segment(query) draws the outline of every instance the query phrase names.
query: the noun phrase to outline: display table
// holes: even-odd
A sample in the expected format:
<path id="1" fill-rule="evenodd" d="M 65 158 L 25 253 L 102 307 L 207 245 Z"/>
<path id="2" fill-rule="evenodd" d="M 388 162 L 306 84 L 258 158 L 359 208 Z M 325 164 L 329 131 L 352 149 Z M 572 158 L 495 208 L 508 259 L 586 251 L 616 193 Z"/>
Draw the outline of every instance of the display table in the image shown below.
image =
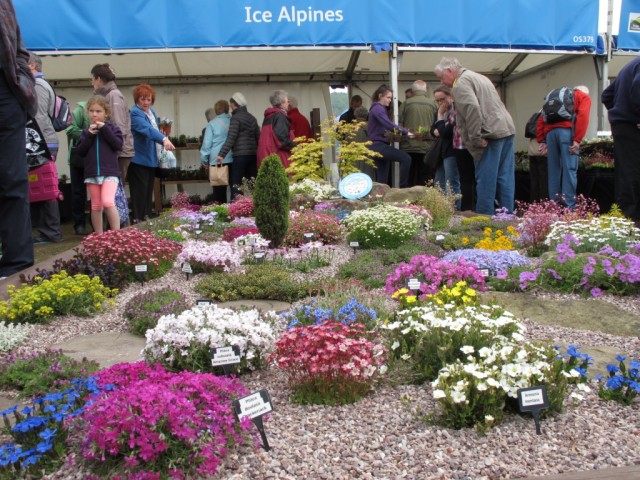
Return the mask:
<path id="1" fill-rule="evenodd" d="M 158 212 L 162 212 L 162 206 L 166 196 L 165 194 L 164 185 L 178 185 L 178 191 L 183 191 L 183 184 L 209 184 L 209 180 L 207 179 L 186 180 L 180 179 L 172 180 L 155 178 L 154 189 L 154 210 Z"/>

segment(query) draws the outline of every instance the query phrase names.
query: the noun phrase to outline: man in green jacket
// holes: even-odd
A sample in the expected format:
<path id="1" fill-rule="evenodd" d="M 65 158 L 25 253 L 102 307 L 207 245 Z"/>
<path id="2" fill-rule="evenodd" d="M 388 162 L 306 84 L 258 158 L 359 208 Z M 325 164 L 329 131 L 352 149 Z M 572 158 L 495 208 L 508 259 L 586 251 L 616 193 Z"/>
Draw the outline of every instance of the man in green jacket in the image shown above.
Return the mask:
<path id="1" fill-rule="evenodd" d="M 428 131 L 433 123 L 437 109 L 434 103 L 427 95 L 427 85 L 425 81 L 421 80 L 416 80 L 411 87 L 412 95 L 406 99 L 399 109 L 399 124 L 411 131 L 415 133 L 419 132 L 420 127 L 426 131 Z M 409 177 L 409 186 L 419 185 L 424 186 L 428 177 L 433 178 L 433 172 L 428 172 L 423 161 L 426 154 L 430 149 L 433 143 L 432 139 L 428 141 L 405 138 L 400 143 L 400 149 L 411 155 L 411 167 Z"/>
<path id="2" fill-rule="evenodd" d="M 77 156 L 74 151 L 75 144 L 79 141 L 82 131 L 90 125 L 90 120 L 85 110 L 86 102 L 78 102 L 78 104 L 72 113 L 72 123 L 66 130 L 69 147 L 69 156 L 68 158 L 70 170 L 71 188 L 72 198 L 71 202 L 72 208 L 72 215 L 74 223 L 74 230 L 77 235 L 87 235 L 85 224 L 85 207 L 87 199 L 86 188 L 84 181 L 84 171 L 83 158 Z"/>

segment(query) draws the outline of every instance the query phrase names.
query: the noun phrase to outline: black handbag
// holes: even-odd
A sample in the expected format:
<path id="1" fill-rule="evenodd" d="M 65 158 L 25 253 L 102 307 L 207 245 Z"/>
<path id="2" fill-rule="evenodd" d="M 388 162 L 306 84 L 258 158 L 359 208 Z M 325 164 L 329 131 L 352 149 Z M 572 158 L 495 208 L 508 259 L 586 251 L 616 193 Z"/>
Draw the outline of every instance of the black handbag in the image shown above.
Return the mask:
<path id="1" fill-rule="evenodd" d="M 442 140 L 439 136 L 435 141 L 431 149 L 425 154 L 424 163 L 427 168 L 431 170 L 436 170 L 442 160 L 442 149 L 443 147 Z"/>
<path id="2" fill-rule="evenodd" d="M 74 146 L 70 148 L 70 164 L 72 167 L 85 169 L 84 168 L 85 164 L 85 157 L 80 155 L 76 152 L 76 147 Z"/>
<path id="3" fill-rule="evenodd" d="M 530 118 L 527 122 L 525 128 L 525 137 L 532 139 L 537 137 L 537 127 L 538 119 L 542 112 L 535 112 Z"/>

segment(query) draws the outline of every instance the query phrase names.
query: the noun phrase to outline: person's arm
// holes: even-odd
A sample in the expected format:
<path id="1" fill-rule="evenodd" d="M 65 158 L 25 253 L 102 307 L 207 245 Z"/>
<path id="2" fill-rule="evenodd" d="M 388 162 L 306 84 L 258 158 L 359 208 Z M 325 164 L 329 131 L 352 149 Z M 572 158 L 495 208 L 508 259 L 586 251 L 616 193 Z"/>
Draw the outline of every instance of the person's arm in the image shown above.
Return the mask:
<path id="1" fill-rule="evenodd" d="M 477 97 L 470 86 L 466 85 L 460 85 L 461 88 L 456 90 L 455 99 L 455 106 L 457 113 L 457 118 L 464 119 L 464 128 L 470 144 L 475 147 L 482 148 L 486 146 L 486 140 L 481 136 L 482 126 L 482 117 L 479 102 Z M 459 79 L 458 82 L 464 81 Z"/>
<path id="2" fill-rule="evenodd" d="M 372 108 L 369 113 L 369 116 L 373 116 L 377 122 L 385 129 L 391 132 L 395 129 L 399 129 L 402 133 L 407 134 L 410 132 L 405 128 L 395 124 L 391 121 L 386 113 L 385 108 L 381 105 L 377 108 Z"/>
<path id="3" fill-rule="evenodd" d="M 117 151 L 121 150 L 123 143 L 123 135 L 121 129 L 116 125 L 112 123 L 107 123 L 99 130 L 102 134 L 103 140 L 111 146 L 113 150 Z"/>
<path id="4" fill-rule="evenodd" d="M 605 107 L 609 110 L 614 106 L 615 87 L 616 83 L 614 79 L 610 84 L 602 93 L 601 97 L 601 101 Z"/>
<path id="5" fill-rule="evenodd" d="M 76 146 L 76 153 L 81 156 L 85 156 L 94 143 L 96 135 L 90 133 L 88 129 L 84 129 L 81 133 L 80 137 Z"/>
<path id="6" fill-rule="evenodd" d="M 162 144 L 165 137 L 161 132 L 152 126 L 145 114 L 141 109 L 137 108 L 131 110 L 131 130 L 157 143 Z"/>
<path id="7" fill-rule="evenodd" d="M 237 137 L 239 133 L 239 121 L 236 117 L 232 115 L 228 132 L 226 140 L 218 155 L 217 159 L 221 162 L 226 156 L 235 144 Z"/>
<path id="8" fill-rule="evenodd" d="M 85 122 L 85 118 L 84 107 L 78 106 L 72 111 L 72 122 L 70 126 L 66 130 L 66 134 L 69 140 L 73 141 L 75 145 L 78 142 L 82 133 Z"/>
<path id="9" fill-rule="evenodd" d="M 211 122 L 206 127 L 204 136 L 200 151 L 200 160 L 203 165 L 209 166 L 209 158 L 211 151 L 213 143 L 213 134 Z"/>
<path id="10" fill-rule="evenodd" d="M 586 134 L 589 123 L 591 104 L 592 104 L 590 96 L 581 92 L 580 102 L 577 106 L 573 136 L 574 150 L 578 148 L 580 143 Z"/>
<path id="11" fill-rule="evenodd" d="M 286 116 L 278 114 L 275 114 L 273 120 L 273 130 L 275 135 L 281 144 L 281 149 L 286 150 L 290 150 L 297 144 L 291 140 L 290 131 L 290 123 Z"/>

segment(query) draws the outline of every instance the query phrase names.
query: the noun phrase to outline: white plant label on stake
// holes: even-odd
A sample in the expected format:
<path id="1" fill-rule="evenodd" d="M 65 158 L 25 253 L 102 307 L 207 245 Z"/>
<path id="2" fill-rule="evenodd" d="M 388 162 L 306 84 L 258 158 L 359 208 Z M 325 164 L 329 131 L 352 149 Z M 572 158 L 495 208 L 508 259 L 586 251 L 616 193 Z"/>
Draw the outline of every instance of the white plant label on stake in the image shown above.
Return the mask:
<path id="1" fill-rule="evenodd" d="M 408 282 L 408 289 L 414 291 L 415 291 L 419 290 L 420 286 L 420 284 L 419 280 L 415 278 L 411 278 Z"/>

